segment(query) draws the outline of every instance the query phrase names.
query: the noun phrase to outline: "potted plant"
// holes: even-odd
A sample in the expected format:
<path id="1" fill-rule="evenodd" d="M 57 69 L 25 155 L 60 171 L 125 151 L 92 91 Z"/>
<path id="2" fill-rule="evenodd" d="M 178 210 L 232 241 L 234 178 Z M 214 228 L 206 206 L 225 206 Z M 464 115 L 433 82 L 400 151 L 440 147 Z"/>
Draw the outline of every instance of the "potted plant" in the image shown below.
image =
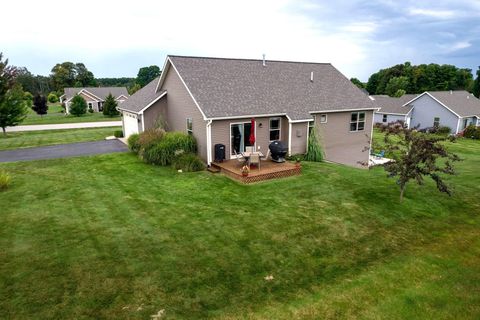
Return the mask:
<path id="1" fill-rule="evenodd" d="M 247 176 L 248 176 L 250 169 L 248 166 L 249 165 L 244 165 L 241 170 L 242 174 L 242 176 L 246 177 Z"/>
<path id="2" fill-rule="evenodd" d="M 298 157 L 296 157 L 295 160 L 295 165 L 296 167 L 300 167 L 301 165 L 301 159 Z"/>

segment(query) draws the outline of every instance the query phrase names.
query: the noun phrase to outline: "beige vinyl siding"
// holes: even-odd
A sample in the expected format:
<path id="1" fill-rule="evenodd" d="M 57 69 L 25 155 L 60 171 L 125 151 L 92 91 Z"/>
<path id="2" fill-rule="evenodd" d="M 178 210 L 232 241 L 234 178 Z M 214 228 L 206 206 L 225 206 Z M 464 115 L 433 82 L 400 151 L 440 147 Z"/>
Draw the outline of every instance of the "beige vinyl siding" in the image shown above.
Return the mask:
<path id="1" fill-rule="evenodd" d="M 319 115 L 315 115 L 315 124 L 319 133 L 322 146 L 325 153 L 326 160 L 357 167 L 363 167 L 359 162 L 368 163 L 369 153 L 369 147 L 372 131 L 373 111 L 365 111 L 365 130 L 356 132 L 350 132 L 350 126 L 351 112 L 344 112 L 328 113 L 328 119 L 326 123 L 319 123 Z"/>
<path id="2" fill-rule="evenodd" d="M 192 118 L 193 122 L 193 134 L 197 141 L 199 155 L 203 160 L 207 161 L 207 150 L 206 127 L 206 123 L 192 98 L 188 92 L 174 68 L 169 68 L 169 69 L 164 82 L 160 90 L 167 90 L 167 104 L 166 119 L 168 127 L 168 130 L 186 132 L 186 118 Z"/>
<path id="3" fill-rule="evenodd" d="M 291 153 L 294 154 L 302 154 L 306 152 L 307 141 L 308 123 L 309 122 L 304 122 L 300 123 L 292 123 L 291 148 Z"/>
<path id="4" fill-rule="evenodd" d="M 167 98 L 168 97 L 164 96 L 144 111 L 144 122 L 145 130 L 152 128 L 156 125 L 157 120 L 159 120 L 159 118 L 163 118 L 163 120 L 167 121 L 166 115 L 167 113 Z"/>
<path id="5" fill-rule="evenodd" d="M 231 140 L 230 133 L 230 124 L 237 123 L 250 123 L 251 119 L 247 118 L 245 119 L 223 120 L 212 121 L 212 160 L 214 157 L 214 148 L 215 144 L 224 144 L 226 147 L 226 159 L 230 159 L 231 150 L 230 141 Z M 257 150 L 265 154 L 268 152 L 268 147 L 270 143 L 270 127 L 270 117 L 263 117 L 261 118 L 256 118 L 256 141 L 255 145 Z M 281 141 L 287 144 L 288 142 L 288 121 L 285 117 L 281 117 Z M 271 117 L 275 119 L 279 117 Z M 286 125 L 284 124 L 286 119 Z"/>

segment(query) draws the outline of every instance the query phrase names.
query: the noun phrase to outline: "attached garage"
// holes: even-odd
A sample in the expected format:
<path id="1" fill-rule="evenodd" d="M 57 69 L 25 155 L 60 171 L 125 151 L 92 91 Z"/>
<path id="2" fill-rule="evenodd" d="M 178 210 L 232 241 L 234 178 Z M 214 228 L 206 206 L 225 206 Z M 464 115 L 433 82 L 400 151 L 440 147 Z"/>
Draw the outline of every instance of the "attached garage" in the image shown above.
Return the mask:
<path id="1" fill-rule="evenodd" d="M 142 131 L 141 124 L 141 116 L 136 114 L 124 111 L 122 113 L 122 118 L 124 135 L 127 139 L 130 135 L 139 133 Z"/>

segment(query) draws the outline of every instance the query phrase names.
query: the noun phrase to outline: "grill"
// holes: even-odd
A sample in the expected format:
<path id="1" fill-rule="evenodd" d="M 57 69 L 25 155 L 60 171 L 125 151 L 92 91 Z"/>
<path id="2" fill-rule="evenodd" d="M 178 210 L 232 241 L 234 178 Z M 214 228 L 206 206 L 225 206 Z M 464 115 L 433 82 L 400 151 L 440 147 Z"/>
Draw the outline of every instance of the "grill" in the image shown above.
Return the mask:
<path id="1" fill-rule="evenodd" d="M 275 141 L 271 143 L 270 143 L 269 147 L 272 161 L 280 163 L 285 162 L 285 157 L 287 153 L 288 149 L 286 145 L 283 142 L 279 141 Z"/>

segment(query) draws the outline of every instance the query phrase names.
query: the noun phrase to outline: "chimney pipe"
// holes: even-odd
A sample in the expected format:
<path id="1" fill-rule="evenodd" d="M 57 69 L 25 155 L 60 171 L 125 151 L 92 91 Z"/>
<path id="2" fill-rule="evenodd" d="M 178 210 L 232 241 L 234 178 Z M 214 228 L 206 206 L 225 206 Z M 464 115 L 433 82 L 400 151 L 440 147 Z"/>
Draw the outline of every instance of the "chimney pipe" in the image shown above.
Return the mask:
<path id="1" fill-rule="evenodd" d="M 261 55 L 263 56 L 263 66 L 265 67 L 266 66 L 265 55 L 266 54 Z"/>
<path id="2" fill-rule="evenodd" d="M 450 94 L 453 94 L 453 92 L 454 91 L 450 90 Z"/>
<path id="3" fill-rule="evenodd" d="M 312 70 L 310 80 L 312 83 L 314 80 L 314 74 Z"/>

